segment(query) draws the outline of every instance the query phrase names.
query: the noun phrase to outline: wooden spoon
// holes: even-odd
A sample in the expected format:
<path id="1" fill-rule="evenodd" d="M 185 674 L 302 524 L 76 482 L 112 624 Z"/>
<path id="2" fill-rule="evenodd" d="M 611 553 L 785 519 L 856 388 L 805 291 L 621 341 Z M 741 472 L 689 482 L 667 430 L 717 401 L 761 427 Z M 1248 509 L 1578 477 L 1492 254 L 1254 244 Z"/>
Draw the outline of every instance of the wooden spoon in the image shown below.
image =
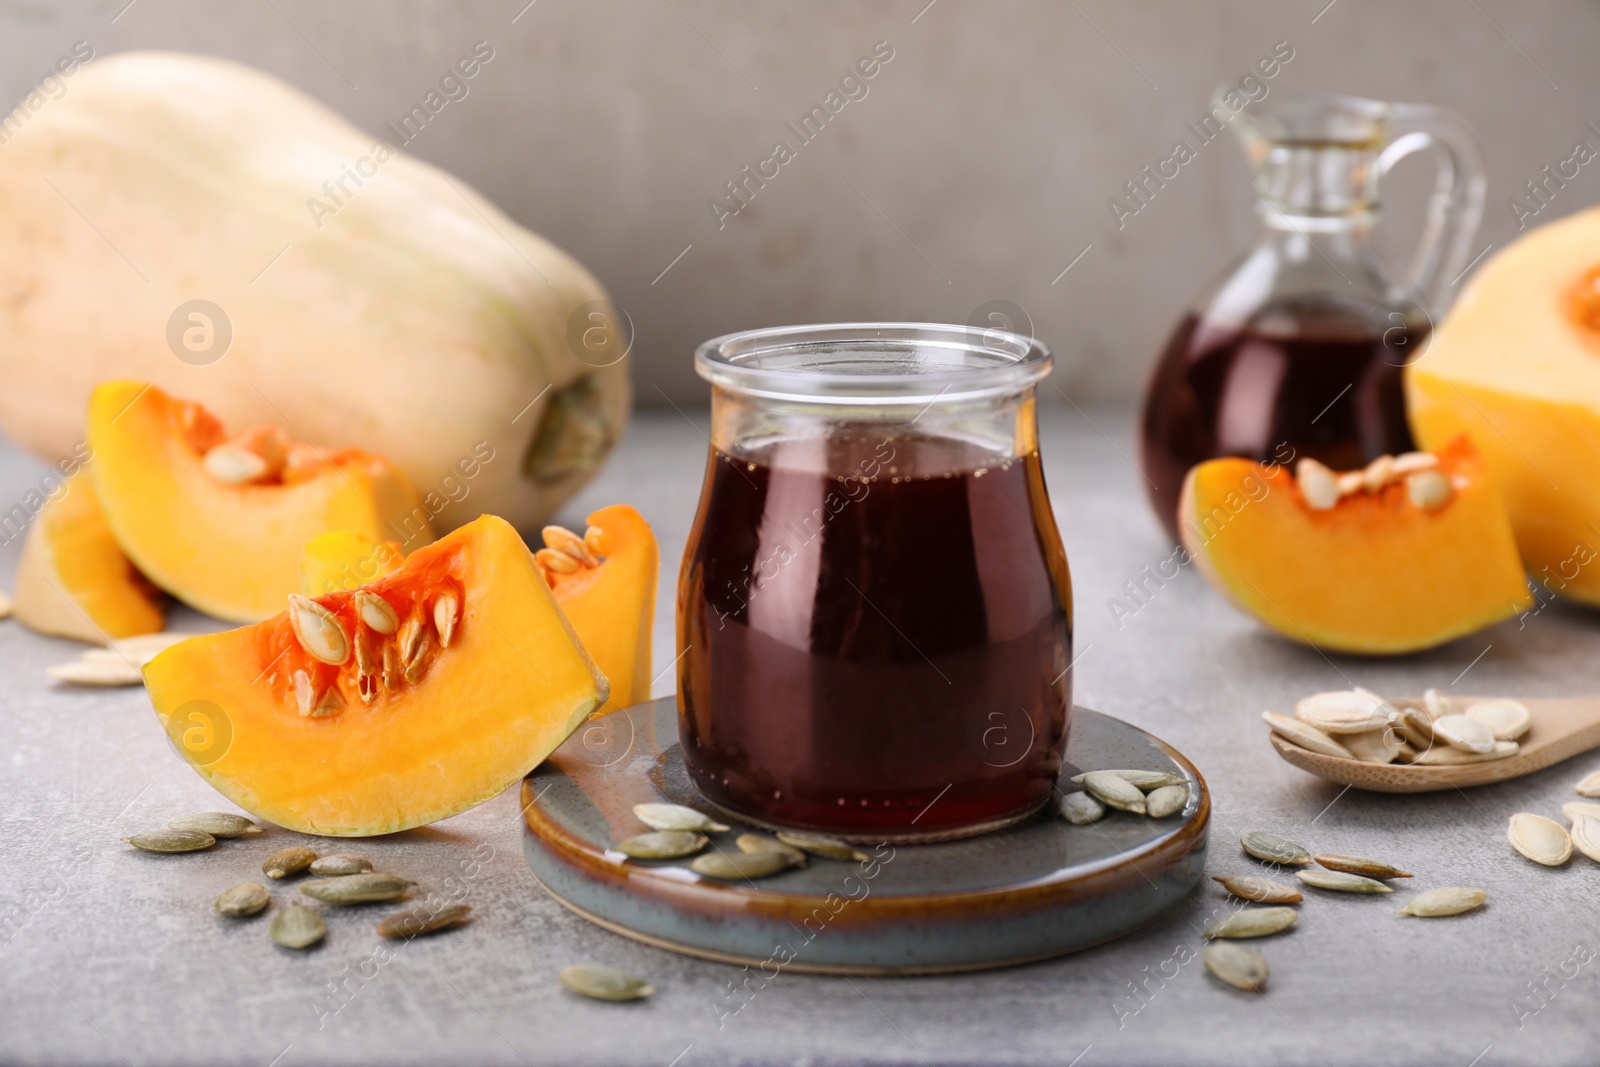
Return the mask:
<path id="1" fill-rule="evenodd" d="M 1531 727 L 1519 740 L 1520 749 L 1515 755 L 1502 759 L 1446 766 L 1371 763 L 1313 753 L 1271 733 L 1272 745 L 1284 760 L 1319 777 L 1365 790 L 1390 793 L 1425 792 L 1495 783 L 1530 774 L 1600 746 L 1600 698 L 1586 698 L 1521 700 L 1530 712 Z M 1451 703 L 1458 712 L 1487 697 L 1451 697 Z"/>

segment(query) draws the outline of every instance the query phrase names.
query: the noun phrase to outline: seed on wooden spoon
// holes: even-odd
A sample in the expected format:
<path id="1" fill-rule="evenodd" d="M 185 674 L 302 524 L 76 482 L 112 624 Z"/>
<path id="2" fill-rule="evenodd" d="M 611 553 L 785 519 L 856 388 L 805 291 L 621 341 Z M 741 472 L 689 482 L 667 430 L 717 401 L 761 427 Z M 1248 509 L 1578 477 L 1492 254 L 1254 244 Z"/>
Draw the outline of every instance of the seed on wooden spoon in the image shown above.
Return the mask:
<path id="1" fill-rule="evenodd" d="M 1298 917 L 1297 911 L 1289 907 L 1270 907 L 1266 908 L 1245 908 L 1230 914 L 1208 925 L 1203 934 L 1207 939 L 1224 938 L 1234 939 L 1267 936 L 1280 932 L 1294 925 Z"/>
<path id="2" fill-rule="evenodd" d="M 1275 904 L 1287 904 L 1303 901 L 1303 894 L 1298 890 L 1261 876 L 1253 875 L 1230 875 L 1226 876 L 1213 876 L 1227 891 L 1238 898 L 1258 903 Z"/>
<path id="3" fill-rule="evenodd" d="M 1312 863 L 1312 855 L 1304 847 L 1264 831 L 1249 831 L 1241 836 L 1240 843 L 1246 853 L 1259 860 L 1270 863 L 1297 865 L 1308 865 Z"/>
<path id="4" fill-rule="evenodd" d="M 1271 711 L 1264 711 L 1262 717 L 1275 734 L 1302 748 L 1325 755 L 1340 758 L 1354 758 L 1347 748 L 1320 730 L 1300 720 Z"/>
<path id="5" fill-rule="evenodd" d="M 1187 803 L 1189 792 L 1187 785 L 1169 785 L 1153 790 L 1146 798 L 1146 812 L 1149 817 L 1158 819 L 1165 818 L 1181 811 Z"/>
<path id="6" fill-rule="evenodd" d="M 1402 743 L 1397 732 L 1389 725 L 1377 729 L 1356 733 L 1340 735 L 1340 739 L 1354 758 L 1363 762 L 1386 764 L 1393 762 L 1402 750 Z"/>
<path id="7" fill-rule="evenodd" d="M 1423 705 L 1428 714 L 1435 720 L 1446 715 L 1454 713 L 1454 705 L 1452 701 L 1436 689 L 1430 688 L 1424 692 Z"/>
<path id="8" fill-rule="evenodd" d="M 1492 750 L 1484 753 L 1471 752 L 1446 744 L 1437 744 L 1427 751 L 1419 753 L 1414 762 L 1417 766 L 1451 766 L 1493 761 L 1503 759 L 1516 755 L 1520 749 L 1519 742 L 1493 742 Z"/>
<path id="9" fill-rule="evenodd" d="M 1528 813 L 1519 813 L 1512 816 L 1508 828 L 1508 838 L 1513 847 L 1526 858 L 1546 866 L 1561 866 L 1571 858 L 1572 843 L 1567 831 L 1554 821 L 1542 816 Z"/>
<path id="10" fill-rule="evenodd" d="M 1142 791 L 1147 792 L 1166 786 L 1185 783 L 1185 779 L 1172 773 L 1129 769 L 1108 769 L 1097 772 L 1088 772 L 1074 776 L 1070 780 L 1075 783 L 1082 784 L 1090 773 L 1115 775 L 1124 779 Z"/>
<path id="11" fill-rule="evenodd" d="M 803 850 L 787 844 L 775 838 L 757 834 L 746 833 L 737 836 L 735 843 L 742 852 L 749 854 L 771 853 L 781 856 L 790 867 L 807 867 L 807 857 Z"/>
<path id="12" fill-rule="evenodd" d="M 423 906 L 391 914 L 377 924 L 376 930 L 379 935 L 388 938 L 412 938 L 451 928 L 465 922 L 472 909 L 470 905 L 456 904 L 439 909 Z"/>
<path id="13" fill-rule="evenodd" d="M 821 837 L 790 831 L 778 831 L 776 835 L 779 840 L 786 844 L 812 854 L 829 859 L 865 863 L 870 861 L 871 857 L 847 843 L 830 838 Z"/>
<path id="14" fill-rule="evenodd" d="M 1398 914 L 1422 917 L 1440 917 L 1456 915 L 1478 908 L 1486 900 L 1486 893 L 1480 889 L 1461 887 L 1442 887 L 1423 892 L 1399 909 Z"/>
<path id="15" fill-rule="evenodd" d="M 1373 878 L 1338 870 L 1318 869 L 1313 868 L 1296 872 L 1296 877 L 1303 882 L 1314 887 L 1334 891 L 1356 893 L 1389 893 L 1394 891 L 1391 887 Z"/>
<path id="16" fill-rule="evenodd" d="M 1500 741 L 1515 741 L 1524 735 L 1531 726 L 1531 715 L 1528 708 L 1519 701 L 1508 699 L 1494 699 L 1475 703 L 1464 711 L 1468 717 L 1480 722 L 1489 728 L 1494 739 Z"/>
<path id="17" fill-rule="evenodd" d="M 694 809 L 679 805 L 663 803 L 641 803 L 633 806 L 634 813 L 639 820 L 652 829 L 659 831 L 690 831 L 704 833 L 728 831 L 730 827 L 713 820 L 708 816 Z"/>
<path id="18" fill-rule="evenodd" d="M 1595 771 L 1584 778 L 1575 786 L 1575 790 L 1579 795 L 1592 798 L 1600 798 L 1600 771 Z"/>
<path id="19" fill-rule="evenodd" d="M 1320 692 L 1300 700 L 1295 706 L 1295 714 L 1298 719 L 1342 741 L 1339 735 L 1359 733 L 1387 726 L 1392 713 L 1380 697 L 1363 690 Z"/>
<path id="20" fill-rule="evenodd" d="M 267 858 L 262 865 L 263 873 L 274 880 L 305 871 L 318 857 L 314 851 L 300 846 L 291 846 L 279 850 Z"/>
<path id="21" fill-rule="evenodd" d="M 206 812 L 169 820 L 168 829 L 206 833 L 219 840 L 263 833 L 263 829 L 250 819 L 232 813 L 220 812 Z"/>
<path id="22" fill-rule="evenodd" d="M 1444 740 L 1448 745 L 1471 753 L 1486 754 L 1494 750 L 1496 742 L 1492 729 L 1482 722 L 1465 714 L 1449 714 L 1441 717 L 1433 722 L 1434 737 Z"/>
<path id="23" fill-rule="evenodd" d="M 1409 878 L 1414 876 L 1388 864 L 1366 858 L 1339 854 L 1319 854 L 1314 857 L 1317 864 L 1329 870 L 1345 872 L 1377 879 L 1387 879 L 1400 877 Z"/>
<path id="24" fill-rule="evenodd" d="M 1423 708 L 1410 701 L 1394 701 L 1391 706 L 1395 709 L 1395 727 L 1406 741 L 1415 747 L 1418 752 L 1427 751 L 1434 743 L 1432 719 Z"/>
<path id="25" fill-rule="evenodd" d="M 266 908 L 270 901 L 270 893 L 259 883 L 245 883 L 226 890 L 215 899 L 215 910 L 221 915 L 229 917 L 245 917 L 254 915 Z"/>
<path id="26" fill-rule="evenodd" d="M 1096 771 L 1084 774 L 1082 784 L 1095 799 L 1110 807 L 1139 814 L 1147 813 L 1144 792 L 1126 778 L 1111 771 Z"/>
<path id="27" fill-rule="evenodd" d="M 631 837 L 617 844 L 617 850 L 634 859 L 662 860 L 678 858 L 700 852 L 710 841 L 704 834 L 688 831 L 651 831 Z"/>
<path id="28" fill-rule="evenodd" d="M 1097 821 L 1106 815 L 1106 807 L 1087 792 L 1075 792 L 1064 795 L 1060 802 L 1060 809 L 1064 818 L 1069 822 L 1076 825 L 1086 825 Z"/>
<path id="29" fill-rule="evenodd" d="M 277 944 L 286 948 L 299 949 L 307 948 L 321 941 L 326 933 L 326 926 L 321 916 L 316 910 L 297 903 L 291 903 L 275 917 L 270 929 L 270 937 Z"/>
<path id="30" fill-rule="evenodd" d="M 1239 989 L 1251 992 L 1259 992 L 1263 990 L 1269 976 L 1270 970 L 1264 957 L 1254 949 L 1228 941 L 1222 940 L 1208 945 L 1203 954 L 1203 961 L 1208 971 L 1222 981 Z"/>
<path id="31" fill-rule="evenodd" d="M 210 848 L 216 844 L 216 838 L 209 833 L 181 830 L 154 830 L 137 834 L 123 840 L 141 850 L 159 853 L 180 853 L 196 851 Z"/>
<path id="32" fill-rule="evenodd" d="M 1572 827 L 1569 835 L 1574 848 L 1590 859 L 1600 863 L 1600 816 L 1580 812 L 1579 817 L 1573 820 Z"/>
<path id="33" fill-rule="evenodd" d="M 559 973 L 559 979 L 569 990 L 589 998 L 614 1001 L 626 1001 L 651 996 L 656 990 L 650 984 L 628 973 L 598 964 L 581 964 L 563 968 Z"/>

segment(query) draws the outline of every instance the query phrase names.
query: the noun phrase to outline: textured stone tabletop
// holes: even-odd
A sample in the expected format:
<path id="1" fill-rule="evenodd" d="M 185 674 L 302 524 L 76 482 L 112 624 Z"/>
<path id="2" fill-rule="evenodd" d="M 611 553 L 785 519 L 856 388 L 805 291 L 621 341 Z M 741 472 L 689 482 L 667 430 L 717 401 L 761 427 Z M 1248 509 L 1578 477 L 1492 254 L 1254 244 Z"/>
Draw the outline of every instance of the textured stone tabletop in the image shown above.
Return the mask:
<path id="1" fill-rule="evenodd" d="M 281 830 L 186 857 L 139 855 L 118 839 L 185 812 L 230 807 L 170 752 L 142 690 L 63 690 L 46 682 L 44 665 L 73 657 L 77 647 L 0 623 L 0 1062 L 50 1064 L 647 1064 L 1183 1064 L 1593 1064 L 1600 1059 L 1600 866 L 1580 857 L 1561 870 L 1538 869 L 1507 847 L 1505 822 L 1517 810 L 1557 815 L 1578 776 L 1600 765 L 1597 754 L 1500 787 L 1407 797 L 1344 792 L 1286 766 L 1271 753 L 1258 713 L 1312 691 L 1359 684 L 1392 695 L 1444 691 L 1552 696 L 1600 692 L 1600 615 L 1557 606 L 1422 656 L 1388 662 L 1328 657 L 1269 636 L 1186 571 L 1165 582 L 1145 577 L 1172 555 L 1145 509 L 1126 411 L 1068 411 L 1046 418 L 1043 447 L 1050 488 L 1072 565 L 1077 627 L 1076 700 L 1150 730 L 1189 755 L 1209 781 L 1215 807 L 1209 873 L 1252 870 L 1235 843 L 1245 829 L 1271 829 L 1320 850 L 1376 855 L 1417 873 L 1404 891 L 1378 898 L 1309 892 L 1296 930 L 1260 944 L 1274 970 L 1265 998 L 1226 990 L 1201 971 L 1199 929 L 1223 898 L 1209 880 L 1153 926 L 1113 944 L 1051 962 L 965 976 L 876 979 L 781 975 L 744 985 L 745 971 L 641 946 L 585 923 L 541 892 L 523 860 L 515 791 L 440 825 L 360 844 L 379 865 L 474 904 L 478 921 L 459 931 L 379 952 L 370 914 L 335 916 L 321 949 L 294 955 L 269 944 L 265 922 L 216 919 L 210 901 L 222 888 L 258 877 L 261 858 L 299 837 Z M 643 415 L 614 461 L 563 517 L 576 526 L 589 506 L 628 500 L 656 526 L 664 563 L 656 640 L 658 670 L 673 660 L 672 609 L 676 567 L 693 513 L 704 459 L 703 413 Z M 577 1000 L 556 983 L 557 968 L 589 959 L 646 975 L 660 990 L 650 1001 L 622 1006 Z M 1476 914 L 1432 922 L 1395 916 L 1411 886 L 1479 885 L 1490 902 Z M 0 503 L 21 500 L 38 471 L 9 451 L 0 458 Z M 21 539 L 0 548 L 0 574 L 11 575 Z M 176 628 L 207 629 L 211 621 L 179 610 Z"/>

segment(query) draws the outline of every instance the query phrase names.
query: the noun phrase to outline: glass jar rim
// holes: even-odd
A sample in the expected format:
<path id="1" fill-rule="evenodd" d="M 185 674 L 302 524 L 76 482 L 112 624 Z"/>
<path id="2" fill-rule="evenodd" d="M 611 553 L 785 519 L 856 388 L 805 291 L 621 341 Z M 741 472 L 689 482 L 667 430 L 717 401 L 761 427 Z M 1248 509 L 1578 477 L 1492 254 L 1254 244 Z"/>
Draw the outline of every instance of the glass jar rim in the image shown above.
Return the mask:
<path id="1" fill-rule="evenodd" d="M 761 328 L 727 334 L 701 344 L 695 352 L 696 372 L 715 386 L 748 396 L 772 400 L 848 405 L 930 404 L 936 400 L 954 402 L 1024 392 L 1047 375 L 1053 363 L 1049 349 L 1033 337 L 998 329 L 935 323 L 828 323 Z"/>

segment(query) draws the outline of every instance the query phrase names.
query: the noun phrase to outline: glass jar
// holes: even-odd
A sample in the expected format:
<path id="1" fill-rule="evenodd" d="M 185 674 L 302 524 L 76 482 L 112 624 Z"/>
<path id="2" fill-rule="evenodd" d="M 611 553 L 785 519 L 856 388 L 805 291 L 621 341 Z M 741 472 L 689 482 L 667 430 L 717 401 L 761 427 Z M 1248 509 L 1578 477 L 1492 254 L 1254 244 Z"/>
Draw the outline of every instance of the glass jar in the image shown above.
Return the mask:
<path id="1" fill-rule="evenodd" d="M 680 575 L 678 602 L 680 742 L 688 773 L 710 803 L 760 824 L 818 831 L 855 840 L 937 840 L 984 832 L 1022 818 L 1049 800 L 1061 763 L 1071 707 L 1071 597 L 1067 561 L 1046 493 L 1038 451 L 1034 390 L 1051 366 L 1049 351 L 1030 338 L 1002 331 L 926 324 L 836 324 L 764 329 L 714 339 L 696 351 L 696 370 L 713 384 L 710 445 L 702 495 Z"/>

